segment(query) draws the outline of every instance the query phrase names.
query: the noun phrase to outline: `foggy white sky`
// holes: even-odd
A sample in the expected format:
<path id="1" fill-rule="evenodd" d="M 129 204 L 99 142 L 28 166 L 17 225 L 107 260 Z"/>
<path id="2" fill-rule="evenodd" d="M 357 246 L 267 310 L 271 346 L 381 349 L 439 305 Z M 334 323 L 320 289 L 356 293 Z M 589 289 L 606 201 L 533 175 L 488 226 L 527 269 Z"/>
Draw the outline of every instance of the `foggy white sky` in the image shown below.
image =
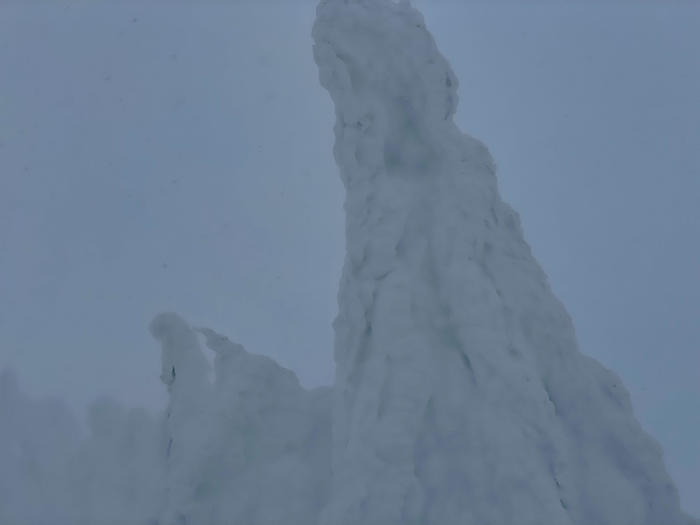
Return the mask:
<path id="1" fill-rule="evenodd" d="M 157 407 L 162 401 L 157 348 L 145 328 L 155 312 L 172 309 L 292 368 L 308 386 L 332 382 L 332 321 L 343 250 L 342 189 L 332 157 L 332 106 L 318 82 L 310 50 L 314 5 L 310 2 L 268 4 L 232 2 L 193 6 L 150 3 L 3 4 L 0 8 L 0 367 L 14 366 L 26 390 L 36 395 L 58 395 L 80 410 L 99 394 L 109 394 L 127 403 Z M 418 5 L 461 82 L 458 123 L 489 146 L 497 162 L 502 194 L 521 213 L 528 241 L 576 323 L 581 349 L 617 371 L 630 389 L 639 419 L 662 444 L 686 509 L 700 515 L 696 489 L 700 484 L 700 155 L 700 4 L 490 5 L 421 0 Z"/>

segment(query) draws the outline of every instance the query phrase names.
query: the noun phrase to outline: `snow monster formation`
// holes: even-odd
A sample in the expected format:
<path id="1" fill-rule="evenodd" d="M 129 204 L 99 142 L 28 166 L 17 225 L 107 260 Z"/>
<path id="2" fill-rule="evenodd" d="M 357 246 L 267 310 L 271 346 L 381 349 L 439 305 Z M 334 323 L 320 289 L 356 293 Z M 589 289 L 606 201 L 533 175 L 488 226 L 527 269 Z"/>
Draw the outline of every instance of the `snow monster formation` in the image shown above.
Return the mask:
<path id="1" fill-rule="evenodd" d="M 421 15 L 404 0 L 321 0 L 313 32 L 315 57 L 322 82 L 336 106 L 335 156 L 347 194 L 345 204 L 347 253 L 340 287 L 335 346 L 336 372 L 333 415 L 333 486 L 330 500 L 321 517 L 322 525 L 672 525 L 692 522 L 680 510 L 678 494 L 666 471 L 659 446 L 636 422 L 627 392 L 617 375 L 579 352 L 571 319 L 548 285 L 547 279 L 524 240 L 518 216 L 499 196 L 493 160 L 484 145 L 459 130 L 452 119 L 457 105 L 457 79 L 436 47 Z"/>
<path id="2" fill-rule="evenodd" d="M 242 346 L 207 328 L 194 329 L 176 314 L 166 313 L 156 317 L 150 325 L 153 336 L 160 341 L 162 348 L 162 380 L 169 391 L 169 404 L 164 415 L 162 443 L 163 467 L 156 516 L 148 525 L 308 525 L 314 522 L 319 510 L 328 498 L 328 481 L 330 477 L 330 399 L 328 387 L 307 391 L 300 386 L 296 375 L 267 357 L 248 353 Z M 199 345 L 198 335 L 204 335 L 206 346 L 215 353 L 213 384 L 208 377 L 209 365 Z"/>
<path id="3" fill-rule="evenodd" d="M 149 327 L 162 348 L 161 379 L 169 393 L 168 407 L 154 415 L 139 409 L 128 410 L 105 398 L 94 404 L 88 414 L 89 435 L 83 437 L 69 410 L 60 402 L 36 402 L 23 394 L 13 373 L 0 372 L 0 525 L 700 525 L 680 511 L 678 494 L 665 469 L 660 448 L 636 422 L 627 392 L 616 375 L 578 351 L 571 320 L 548 286 L 547 279 L 525 243 L 517 214 L 499 198 L 493 162 L 484 145 L 459 131 L 452 120 L 457 103 L 457 81 L 416 11 L 406 2 L 387 0 L 322 0 L 313 33 L 320 78 L 336 105 L 335 154 L 347 193 L 347 254 L 340 288 L 335 347 L 337 374 L 335 387 L 304 390 L 292 372 L 209 329 L 193 327 L 174 313 L 159 314 Z"/>

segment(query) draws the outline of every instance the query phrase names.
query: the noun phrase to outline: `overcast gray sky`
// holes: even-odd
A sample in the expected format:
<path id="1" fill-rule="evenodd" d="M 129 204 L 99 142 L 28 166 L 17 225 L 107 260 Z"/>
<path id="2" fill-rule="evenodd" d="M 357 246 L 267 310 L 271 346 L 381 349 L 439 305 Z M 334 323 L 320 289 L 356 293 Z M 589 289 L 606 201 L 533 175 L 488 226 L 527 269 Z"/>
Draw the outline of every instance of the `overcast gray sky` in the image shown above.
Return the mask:
<path id="1" fill-rule="evenodd" d="M 343 250 L 342 189 L 332 157 L 333 107 L 318 81 L 310 50 L 314 5 L 307 0 L 272 4 L 237 2 L 193 5 L 156 3 L 5 3 L 0 6 L 0 366 L 15 367 L 26 390 L 34 395 L 57 395 L 80 409 L 102 393 L 132 404 L 159 407 L 163 401 L 157 350 L 145 327 L 156 312 L 175 309 L 194 323 L 209 326 L 295 370 L 307 387 L 332 382 L 332 321 Z M 700 3 L 619 3 L 475 4 L 420 0 L 428 25 L 461 81 L 458 121 L 463 129 L 485 141 L 496 159 L 503 196 L 521 213 L 528 240 L 576 323 L 581 349 L 617 371 L 625 380 L 642 423 L 663 445 L 670 470 L 681 489 L 685 508 L 700 515 L 700 207 Z"/>

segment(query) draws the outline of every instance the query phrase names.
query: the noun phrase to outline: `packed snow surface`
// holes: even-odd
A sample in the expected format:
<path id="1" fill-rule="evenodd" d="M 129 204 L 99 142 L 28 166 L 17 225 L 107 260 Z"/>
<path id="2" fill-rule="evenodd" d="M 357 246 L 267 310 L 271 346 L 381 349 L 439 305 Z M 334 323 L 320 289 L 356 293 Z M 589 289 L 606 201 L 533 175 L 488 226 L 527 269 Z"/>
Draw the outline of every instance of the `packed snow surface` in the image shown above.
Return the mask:
<path id="1" fill-rule="evenodd" d="M 458 130 L 452 119 L 457 105 L 457 80 L 438 50 L 421 17 L 405 0 L 322 0 L 313 32 L 315 60 L 337 111 L 335 154 L 345 188 L 347 254 L 340 288 L 335 347 L 337 375 L 333 389 L 304 390 L 293 373 L 208 328 L 193 327 L 174 313 L 159 314 L 149 328 L 161 347 L 161 379 L 169 395 L 168 407 L 155 415 L 101 398 L 88 412 L 89 436 L 81 437 L 76 423 L 61 402 L 29 400 L 10 371 L 0 374 L 0 525 L 698 525 L 680 511 L 678 494 L 665 469 L 660 449 L 635 420 L 628 394 L 616 375 L 578 351 L 572 323 L 526 244 L 517 214 L 499 198 L 493 161 L 483 144 Z"/>

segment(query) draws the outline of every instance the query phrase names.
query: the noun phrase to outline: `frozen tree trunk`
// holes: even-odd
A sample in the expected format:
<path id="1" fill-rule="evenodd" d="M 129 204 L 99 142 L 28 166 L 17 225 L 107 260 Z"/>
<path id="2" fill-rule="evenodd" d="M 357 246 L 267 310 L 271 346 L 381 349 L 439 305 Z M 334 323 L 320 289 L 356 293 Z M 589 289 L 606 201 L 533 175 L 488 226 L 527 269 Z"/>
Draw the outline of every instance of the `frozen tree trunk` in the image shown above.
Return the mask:
<path id="1" fill-rule="evenodd" d="M 347 253 L 340 287 L 335 347 L 337 369 L 333 422 L 333 493 L 321 521 L 326 525 L 499 525 L 510 524 L 649 525 L 686 523 L 675 488 L 667 475 L 659 446 L 643 432 L 633 415 L 629 397 L 617 376 L 578 351 L 572 323 L 524 241 L 518 216 L 499 196 L 492 157 L 481 143 L 459 131 L 452 120 L 457 104 L 457 80 L 425 27 L 423 18 L 403 0 L 322 0 L 312 35 L 321 82 L 336 103 L 335 156 L 347 194 L 345 203 Z"/>

